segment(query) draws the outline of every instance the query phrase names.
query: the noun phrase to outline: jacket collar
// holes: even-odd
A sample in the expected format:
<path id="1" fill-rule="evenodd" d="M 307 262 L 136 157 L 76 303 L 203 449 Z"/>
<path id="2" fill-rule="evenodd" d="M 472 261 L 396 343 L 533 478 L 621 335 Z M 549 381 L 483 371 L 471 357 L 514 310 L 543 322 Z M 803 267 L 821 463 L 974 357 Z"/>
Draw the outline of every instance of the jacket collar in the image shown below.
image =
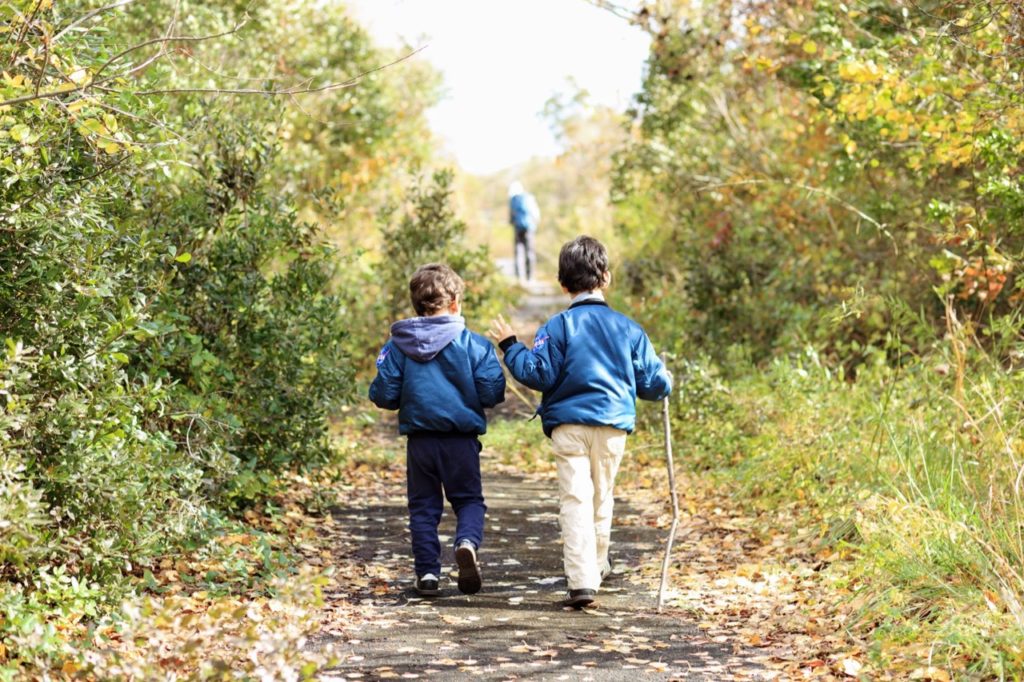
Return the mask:
<path id="1" fill-rule="evenodd" d="M 571 304 L 590 299 L 595 299 L 604 300 L 605 296 L 601 289 L 594 289 L 596 290 L 587 291 L 577 294 L 571 299 Z"/>
<path id="2" fill-rule="evenodd" d="M 579 293 L 571 300 L 569 308 L 571 309 L 583 304 L 606 304 L 604 294 L 601 289 Z"/>
<path id="3" fill-rule="evenodd" d="M 579 307 L 591 305 L 595 305 L 609 307 L 607 302 L 605 300 L 597 298 L 587 298 L 572 303 L 569 307 L 570 310 Z"/>

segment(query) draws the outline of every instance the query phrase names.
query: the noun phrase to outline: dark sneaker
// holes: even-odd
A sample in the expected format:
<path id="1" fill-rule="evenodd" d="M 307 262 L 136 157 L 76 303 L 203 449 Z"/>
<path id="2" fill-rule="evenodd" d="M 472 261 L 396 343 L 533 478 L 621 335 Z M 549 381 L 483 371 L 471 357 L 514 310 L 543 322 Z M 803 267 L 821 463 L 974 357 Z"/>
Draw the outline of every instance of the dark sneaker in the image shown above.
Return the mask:
<path id="1" fill-rule="evenodd" d="M 478 563 L 474 546 L 468 541 L 461 541 L 455 550 L 455 560 L 459 570 L 457 587 L 463 594 L 474 594 L 480 591 L 482 584 L 480 573 L 480 567 Z"/>
<path id="2" fill-rule="evenodd" d="M 414 588 L 419 595 L 423 597 L 434 597 L 440 594 L 438 578 L 432 574 L 428 574 L 417 578 L 414 584 Z"/>
<path id="3" fill-rule="evenodd" d="M 597 593 L 596 590 L 583 588 L 584 589 L 577 589 L 569 590 L 567 598 L 561 602 L 562 605 L 579 609 L 584 607 L 594 602 Z"/>

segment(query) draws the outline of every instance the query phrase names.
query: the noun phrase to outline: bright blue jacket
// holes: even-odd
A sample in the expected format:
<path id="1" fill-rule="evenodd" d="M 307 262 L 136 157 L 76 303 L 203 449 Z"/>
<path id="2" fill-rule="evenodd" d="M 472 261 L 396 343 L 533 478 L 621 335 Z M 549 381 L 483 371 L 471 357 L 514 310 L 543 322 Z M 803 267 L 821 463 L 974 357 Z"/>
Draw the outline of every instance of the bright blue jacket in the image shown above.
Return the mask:
<path id="1" fill-rule="evenodd" d="M 382 409 L 399 410 L 399 430 L 400 434 L 423 433 L 442 433 L 484 434 L 486 430 L 485 408 L 490 408 L 504 401 L 505 378 L 493 347 L 485 338 L 466 329 L 462 316 L 444 315 L 403 320 L 392 325 L 392 337 L 381 351 L 376 362 L 378 374 L 369 388 L 369 399 Z"/>
<path id="2" fill-rule="evenodd" d="M 540 212 L 539 207 L 533 195 L 525 192 L 511 197 L 509 203 L 509 221 L 519 232 L 528 231 L 532 231 L 537 228 L 540 218 Z"/>
<path id="3" fill-rule="evenodd" d="M 660 400 L 671 392 L 671 379 L 643 329 L 633 320 L 609 308 L 604 301 L 591 299 L 575 303 L 567 310 L 557 314 L 538 330 L 532 350 L 511 338 L 503 341 L 504 361 L 514 378 L 530 388 L 544 392 L 538 412 L 542 419 L 545 434 L 550 436 L 555 427 L 564 424 L 608 426 L 630 432 L 635 428 L 635 399 Z"/>

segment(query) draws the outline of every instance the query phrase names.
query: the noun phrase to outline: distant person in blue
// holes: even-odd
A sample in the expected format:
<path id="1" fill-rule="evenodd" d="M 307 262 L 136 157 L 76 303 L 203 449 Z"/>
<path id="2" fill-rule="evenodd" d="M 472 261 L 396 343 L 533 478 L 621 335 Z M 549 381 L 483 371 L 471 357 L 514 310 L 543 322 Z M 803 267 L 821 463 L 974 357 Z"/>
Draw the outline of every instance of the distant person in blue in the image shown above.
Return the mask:
<path id="1" fill-rule="evenodd" d="M 505 364 L 515 380 L 543 393 L 538 410 L 546 436 L 550 437 L 556 461 L 560 499 L 560 525 L 563 542 L 563 562 L 569 590 L 563 604 L 580 609 L 594 601 L 602 581 L 611 573 L 609 551 L 615 478 L 626 447 L 627 435 L 635 429 L 635 399 L 660 400 L 671 392 L 671 379 L 641 325 L 608 306 L 603 295 L 611 280 L 606 248 L 593 237 L 581 236 L 565 244 L 559 253 L 558 280 L 571 299 L 568 309 L 553 316 L 537 332 L 531 349 L 518 341 L 511 326 L 499 315 L 489 333 L 500 342 Z"/>
<path id="2" fill-rule="evenodd" d="M 514 228 L 515 236 L 515 275 L 522 282 L 532 280 L 536 269 L 535 235 L 540 219 L 540 212 L 539 207 L 533 195 L 526 191 L 521 182 L 515 181 L 509 185 L 509 221 Z"/>
<path id="3" fill-rule="evenodd" d="M 486 432 L 487 421 L 483 410 L 504 402 L 505 378 L 493 346 L 486 338 L 468 330 L 460 310 L 465 283 L 448 265 L 430 264 L 420 267 L 409 281 L 411 298 L 417 317 L 398 321 L 391 327 L 391 338 L 380 352 L 376 362 L 378 372 L 369 389 L 369 399 L 381 408 L 399 411 L 399 433 L 407 436 L 407 493 L 412 547 L 416 574 L 415 589 L 421 596 L 432 597 L 440 594 L 441 548 L 437 530 L 443 512 L 445 495 L 456 516 L 455 552 L 459 591 L 470 595 L 480 591 L 482 583 L 476 554 L 482 542 L 485 512 L 480 469 L 481 444 L 477 436 Z"/>

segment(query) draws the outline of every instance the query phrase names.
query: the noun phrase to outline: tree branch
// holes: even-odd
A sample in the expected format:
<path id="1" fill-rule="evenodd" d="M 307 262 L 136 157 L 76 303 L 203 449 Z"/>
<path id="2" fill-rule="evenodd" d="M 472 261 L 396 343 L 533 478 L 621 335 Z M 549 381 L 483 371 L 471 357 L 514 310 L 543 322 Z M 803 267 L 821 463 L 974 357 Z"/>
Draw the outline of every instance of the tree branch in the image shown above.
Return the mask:
<path id="1" fill-rule="evenodd" d="M 132 52 L 154 44 L 165 44 L 171 42 L 197 42 L 206 41 L 232 34 L 241 29 L 247 22 L 243 21 L 232 29 L 220 33 L 203 36 L 166 36 L 145 41 L 126 49 L 112 57 L 102 64 L 89 81 L 71 88 L 34 93 L 0 101 L 0 108 L 36 100 L 49 99 L 84 91 L 126 76 L 134 74 L 147 67 L 166 54 L 162 51 L 125 72 L 99 79 L 96 78 L 111 64 L 122 57 Z"/>
<path id="2" fill-rule="evenodd" d="M 0 108 L 43 99 L 49 99 L 81 92 L 139 72 L 166 54 L 162 51 L 127 71 L 97 80 L 97 76 L 112 63 L 129 53 L 150 45 L 184 41 L 193 42 L 206 41 L 232 34 L 241 29 L 245 21 L 231 29 L 222 33 L 203 36 L 170 36 L 148 40 L 125 50 L 112 57 L 100 67 L 89 82 L 71 88 L 28 94 L 0 101 Z M 130 93 L 139 96 L 149 96 L 167 94 L 184 94 L 189 93 L 282 96 L 290 96 L 342 89 L 355 85 L 367 76 L 407 60 L 414 56 L 429 45 L 425 44 L 395 60 L 368 70 L 346 81 L 327 84 L 313 88 L 306 85 L 295 85 L 278 89 L 240 88 L 177 88 L 146 90 Z M 269 77 L 268 80 L 277 80 Z"/>
<path id="3" fill-rule="evenodd" d="M 104 12 L 134 3 L 137 0 L 120 0 L 120 1 L 95 9 L 87 13 L 75 20 L 55 34 L 51 41 L 55 42 L 68 32 L 97 15 Z"/>
<path id="4" fill-rule="evenodd" d="M 296 85 L 284 88 L 276 89 L 242 88 L 177 88 L 146 90 L 131 93 L 138 97 L 168 94 L 183 94 L 187 93 L 286 96 L 324 92 L 351 87 L 357 84 L 367 76 L 405 61 L 409 59 L 428 46 L 424 45 L 401 57 L 390 62 L 373 68 L 361 73 L 346 81 L 331 83 L 315 87 L 311 87 L 304 85 Z"/>
<path id="5" fill-rule="evenodd" d="M 599 9 L 605 10 L 611 13 L 617 17 L 631 22 L 636 20 L 637 16 L 636 12 L 630 10 L 620 5 L 615 4 L 607 0 L 584 0 L 589 4 Z"/>
<path id="6" fill-rule="evenodd" d="M 695 192 L 701 192 L 724 188 L 748 185 L 780 185 L 793 187 L 811 193 L 817 193 L 838 204 L 872 225 L 896 244 L 894 239 L 887 226 L 874 218 L 856 206 L 825 189 L 792 181 L 787 178 L 779 180 L 764 178 L 754 178 L 740 181 L 714 183 L 695 188 Z"/>
<path id="7" fill-rule="evenodd" d="M 165 36 L 151 39 L 128 48 L 113 56 L 101 65 L 93 75 L 93 82 L 106 82 L 97 80 L 105 69 L 121 58 L 131 53 L 155 44 L 163 45 L 173 42 L 203 42 L 237 33 L 248 21 L 247 17 L 234 27 L 220 33 L 201 36 Z M 127 74 L 121 74 L 112 78 L 120 77 Z"/>

